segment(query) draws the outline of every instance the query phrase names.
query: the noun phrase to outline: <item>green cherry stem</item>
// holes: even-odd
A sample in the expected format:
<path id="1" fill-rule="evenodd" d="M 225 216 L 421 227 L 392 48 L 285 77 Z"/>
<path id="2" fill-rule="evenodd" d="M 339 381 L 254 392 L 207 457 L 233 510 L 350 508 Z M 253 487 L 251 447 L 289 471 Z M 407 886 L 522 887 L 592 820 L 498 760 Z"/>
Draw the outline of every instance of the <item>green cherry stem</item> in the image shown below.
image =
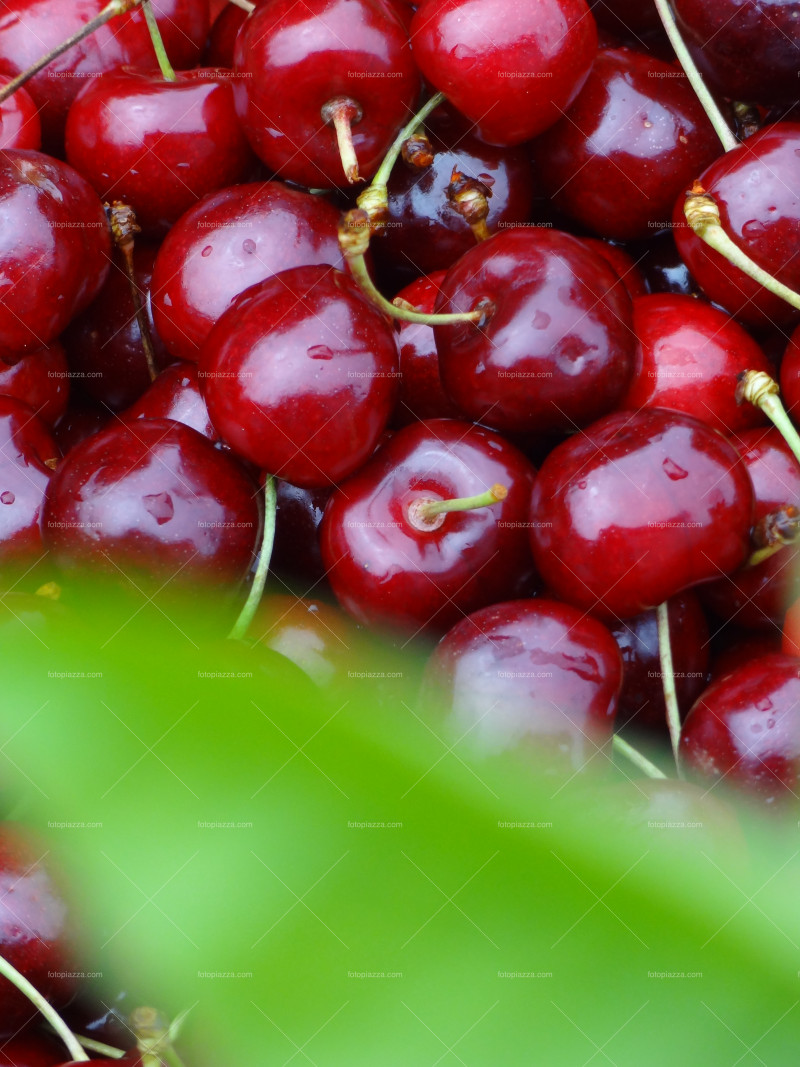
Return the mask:
<path id="1" fill-rule="evenodd" d="M 428 498 L 421 498 L 414 501 L 408 507 L 409 520 L 415 528 L 422 530 L 438 529 L 442 524 L 447 513 L 469 511 L 491 506 L 505 499 L 508 493 L 507 487 L 496 483 L 486 492 L 469 497 L 436 500 Z"/>
<path id="2" fill-rule="evenodd" d="M 612 742 L 613 750 L 626 758 L 648 777 L 656 779 L 665 779 L 667 776 L 653 763 L 646 757 L 617 734 L 614 734 Z"/>
<path id="3" fill-rule="evenodd" d="M 684 204 L 684 213 L 688 224 L 697 236 L 729 262 L 769 291 L 778 296 L 794 307 L 800 309 L 800 295 L 779 281 L 761 267 L 734 242 L 722 227 L 719 209 L 713 198 L 707 194 L 699 183 L 695 182 Z"/>
<path id="4" fill-rule="evenodd" d="M 7 959 L 0 955 L 0 974 L 11 982 L 19 991 L 23 993 L 40 1012 L 62 1040 L 68 1049 L 73 1061 L 88 1061 L 89 1057 L 83 1049 L 75 1036 L 48 1001 L 36 989 Z"/>
<path id="5" fill-rule="evenodd" d="M 142 6 L 149 33 L 162 75 L 166 81 L 176 81 L 176 75 L 167 55 L 159 27 L 151 5 L 151 0 L 143 0 Z"/>
<path id="6" fill-rule="evenodd" d="M 267 475 L 264 490 L 264 527 L 260 554 L 257 568 L 248 597 L 228 637 L 235 640 L 244 639 L 260 602 L 268 573 L 274 544 L 277 506 L 275 480 L 271 475 Z"/>
<path id="7" fill-rule="evenodd" d="M 659 652 L 662 680 L 662 685 L 666 707 L 666 716 L 674 759 L 678 768 L 678 749 L 681 731 L 681 725 L 679 709 L 675 685 L 667 602 L 662 602 L 657 609 Z"/>
<path id="8" fill-rule="evenodd" d="M 737 401 L 745 400 L 760 408 L 774 424 L 781 434 L 797 460 L 800 464 L 800 436 L 791 421 L 780 399 L 778 383 L 765 372 L 748 370 L 740 374 L 736 392 Z"/>
<path id="9" fill-rule="evenodd" d="M 83 1048 L 89 1051 L 98 1053 L 105 1057 L 115 1059 L 119 1059 L 125 1056 L 125 1051 L 82 1035 L 75 1035 L 77 1040 Z"/>
<path id="10" fill-rule="evenodd" d="M 668 0 L 655 0 L 655 5 L 664 28 L 679 62 L 724 148 L 726 152 L 738 146 L 738 142 L 708 89 L 682 38 L 671 9 Z"/>
<path id="11" fill-rule="evenodd" d="M 119 15 L 124 14 L 132 10 L 140 4 L 143 0 L 112 0 L 93 18 L 71 36 L 24 71 L 18 75 L 0 90 L 0 103 L 8 98 L 19 88 L 55 59 L 111 20 Z"/>

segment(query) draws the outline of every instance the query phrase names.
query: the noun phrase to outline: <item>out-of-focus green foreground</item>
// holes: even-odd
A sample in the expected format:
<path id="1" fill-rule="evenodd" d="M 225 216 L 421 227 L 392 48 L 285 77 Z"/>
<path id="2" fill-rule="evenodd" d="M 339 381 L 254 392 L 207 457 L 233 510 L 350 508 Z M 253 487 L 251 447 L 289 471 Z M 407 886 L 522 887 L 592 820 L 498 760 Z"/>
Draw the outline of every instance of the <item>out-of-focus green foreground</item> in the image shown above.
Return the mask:
<path id="1" fill-rule="evenodd" d="M 79 969 L 101 973 L 111 996 L 121 986 L 172 1014 L 191 1007 L 181 1046 L 190 1067 L 255 1067 L 305 1062 L 322 1067 L 416 1067 L 420 1065 L 661 1065 L 796 1064 L 800 1029 L 800 829 L 795 821 L 749 833 L 747 848 L 694 849 L 691 827 L 627 834 L 609 814 L 600 773 L 609 769 L 606 755 L 596 755 L 597 780 L 549 781 L 519 755 L 478 760 L 467 738 L 449 736 L 416 704 L 414 664 L 399 677 L 374 679 L 369 656 L 345 688 L 322 695 L 289 675 L 262 673 L 233 643 L 204 647 L 151 607 L 123 625 L 92 600 L 83 613 L 84 624 L 55 641 L 20 628 L 2 634 L 0 765 L 6 807 L 43 834 L 71 877 L 82 933 Z M 191 613 L 216 610 L 196 603 Z"/>

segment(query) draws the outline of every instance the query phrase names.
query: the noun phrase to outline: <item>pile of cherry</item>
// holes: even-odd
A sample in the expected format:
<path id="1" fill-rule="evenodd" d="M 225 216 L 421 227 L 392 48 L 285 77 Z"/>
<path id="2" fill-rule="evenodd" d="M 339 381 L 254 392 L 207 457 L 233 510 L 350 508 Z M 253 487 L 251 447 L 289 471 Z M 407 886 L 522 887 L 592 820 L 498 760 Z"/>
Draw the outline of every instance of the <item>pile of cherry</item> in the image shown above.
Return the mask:
<path id="1" fill-rule="evenodd" d="M 369 667 L 354 655 L 363 629 L 429 655 L 421 695 L 482 753 L 528 749 L 544 773 L 571 774 L 612 745 L 652 776 L 648 796 L 657 807 L 670 791 L 690 808 L 734 785 L 764 807 L 785 811 L 800 800 L 800 610 L 786 611 L 800 596 L 798 443 L 768 423 L 778 379 L 790 415 L 800 404 L 800 299 L 771 291 L 710 246 L 683 212 L 687 194 L 708 195 L 731 242 L 786 288 L 800 290 L 800 138 L 796 4 L 766 2 L 748 15 L 727 0 L 673 5 L 684 38 L 720 108 L 710 121 L 673 54 L 654 6 L 578 0 L 422 0 L 268 0 L 224 6 L 204 0 L 102 1 L 6 0 L 0 33 L 0 291 L 0 559 L 5 625 L 69 611 L 71 587 L 87 574 L 111 578 L 123 596 L 211 589 L 233 616 L 248 600 L 232 634 L 292 658 L 319 686 Z M 96 16 L 98 26 L 15 89 L 10 80 Z M 671 738 L 680 778 L 663 782 Z"/>

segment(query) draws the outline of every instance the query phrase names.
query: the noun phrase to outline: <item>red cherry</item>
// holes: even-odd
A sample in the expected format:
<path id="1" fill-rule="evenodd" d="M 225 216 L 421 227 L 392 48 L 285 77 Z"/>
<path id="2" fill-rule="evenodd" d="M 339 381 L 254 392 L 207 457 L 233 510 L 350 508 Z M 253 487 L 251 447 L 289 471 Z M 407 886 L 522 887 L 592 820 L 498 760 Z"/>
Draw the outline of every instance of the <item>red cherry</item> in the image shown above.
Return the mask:
<path id="1" fill-rule="evenodd" d="M 62 345 L 55 341 L 48 346 L 23 356 L 9 353 L 0 357 L 0 395 L 15 397 L 28 405 L 51 428 L 63 415 L 67 407 L 69 396 L 69 369 Z"/>
<path id="2" fill-rule="evenodd" d="M 517 145 L 533 137 L 555 123 L 576 96 L 585 81 L 595 57 L 597 46 L 596 26 L 584 0 L 540 0 L 535 5 L 496 0 L 423 0 L 412 21 L 412 44 L 416 61 L 426 80 L 445 95 L 462 114 L 475 124 L 479 137 L 494 145 Z"/>
<path id="3" fill-rule="evenodd" d="M 631 300 L 646 295 L 648 291 L 646 283 L 639 266 L 641 259 L 635 260 L 632 255 L 620 246 L 599 238 L 583 237 L 579 239 L 588 247 L 597 253 L 612 267 L 624 286 Z"/>
<path id="4" fill-rule="evenodd" d="M 262 598 L 249 630 L 249 634 L 259 646 L 269 648 L 293 661 L 319 686 L 324 687 L 334 683 L 343 683 L 359 666 L 358 652 L 361 639 L 351 619 L 338 609 L 321 601 L 275 594 Z"/>
<path id="5" fill-rule="evenodd" d="M 224 4 L 212 23 L 203 57 L 203 65 L 210 67 L 220 67 L 233 70 L 235 43 L 236 37 L 248 14 L 244 9 L 224 0 Z"/>
<path id="6" fill-rule="evenodd" d="M 205 195 L 238 182 L 246 175 L 253 157 L 236 117 L 229 71 L 207 69 L 176 73 L 176 81 L 166 80 L 159 74 L 128 69 L 90 80 L 70 106 L 65 137 L 67 162 L 85 177 L 103 200 L 122 200 L 134 209 L 139 227 L 152 236 L 162 236 L 183 213 Z"/>
<path id="7" fill-rule="evenodd" d="M 6 571 L 26 570 L 42 556 L 43 550 L 40 525 L 45 495 L 52 476 L 52 467 L 59 456 L 59 451 L 48 428 L 26 404 L 14 398 L 0 396 L 0 559 Z"/>
<path id="8" fill-rule="evenodd" d="M 467 737 L 474 751 L 484 757 L 509 750 L 522 750 L 537 758 L 544 773 L 560 771 L 565 763 L 575 772 L 586 764 L 610 741 L 622 676 L 620 652 L 606 627 L 573 607 L 553 601 L 538 599 L 498 603 L 474 612 L 449 630 L 432 654 L 425 671 L 422 698 L 435 714 L 444 714 L 458 737 Z"/>
<path id="9" fill-rule="evenodd" d="M 699 780 L 722 782 L 755 795 L 765 804 L 775 806 L 800 801 L 798 777 L 800 773 L 800 659 L 776 653 L 745 664 L 710 685 L 693 706 L 683 726 L 680 743 L 681 765 Z"/>
<path id="10" fill-rule="evenodd" d="M 749 533 L 753 510 L 753 489 L 734 449 L 719 433 L 689 416 L 660 409 L 644 409 L 636 413 L 620 412 L 608 416 L 554 448 L 536 478 L 531 506 L 531 539 L 536 565 L 558 597 L 607 619 L 626 619 L 659 604 L 695 584 L 734 570 L 749 555 Z"/>
<path id="11" fill-rule="evenodd" d="M 196 364 L 181 361 L 164 369 L 139 399 L 122 413 L 120 417 L 127 422 L 143 419 L 166 418 L 187 425 L 213 442 L 218 442 L 221 437 L 211 422 L 200 388 Z"/>
<path id="12" fill-rule="evenodd" d="M 22 85 L 9 97 L 0 104 L 0 151 L 12 148 L 40 150 L 41 146 L 41 125 L 38 111 L 29 93 Z M 12 79 L 7 77 L 0 77 L 0 89 Z"/>
<path id="13" fill-rule="evenodd" d="M 0 1046 L 0 1067 L 56 1067 L 63 1062 L 64 1046 L 60 1040 L 47 1034 L 23 1031 L 22 1033 L 2 1042 Z"/>
<path id="14" fill-rule="evenodd" d="M 322 520 L 324 509 L 332 491 L 330 487 L 319 489 L 306 489 L 279 479 L 276 483 L 276 529 L 270 568 L 272 573 L 279 576 L 292 587 L 298 584 L 304 594 L 326 595 L 325 570 L 322 562 L 318 531 Z"/>
<path id="15" fill-rule="evenodd" d="M 780 388 L 785 408 L 796 424 L 800 418 L 800 325 L 792 333 L 786 346 L 780 365 Z"/>
<path id="16" fill-rule="evenodd" d="M 205 197 L 173 226 L 160 248 L 154 269 L 152 286 L 155 326 L 173 357 L 197 361 L 201 345 L 215 323 L 239 293 L 264 279 L 289 268 L 317 264 L 329 264 L 342 269 L 343 261 L 337 238 L 338 213 L 327 200 L 276 182 L 240 185 Z"/>
<path id="17" fill-rule="evenodd" d="M 250 288 L 223 314 L 203 345 L 199 376 L 213 425 L 236 453 L 263 469 L 306 488 L 324 487 L 341 480 L 362 465 L 375 448 L 394 406 L 397 389 L 397 349 L 394 332 L 381 312 L 365 298 L 356 284 L 346 275 L 328 266 L 307 266 L 285 271 Z"/>
<path id="18" fill-rule="evenodd" d="M 632 369 L 635 341 L 632 330 L 630 302 L 614 270 L 600 256 L 573 237 L 558 231 L 533 227 L 504 230 L 467 252 L 446 274 L 436 306 L 437 312 L 465 312 L 486 306 L 486 324 L 468 322 L 434 327 L 442 381 L 446 392 L 466 415 L 509 433 L 545 433 L 583 426 L 615 407 L 623 395 Z"/>
<path id="19" fill-rule="evenodd" d="M 403 428 L 334 493 L 326 506 L 320 531 L 322 557 L 332 589 L 342 606 L 362 624 L 412 634 L 423 631 L 441 633 L 468 613 L 491 602 L 520 595 L 522 585 L 530 581 L 533 569 L 527 539 L 527 501 L 536 471 L 524 456 L 497 434 L 456 420 L 432 420 Z M 493 506 L 441 515 L 430 526 L 414 516 L 418 503 L 471 497 L 499 484 L 507 489 L 507 496 Z"/>

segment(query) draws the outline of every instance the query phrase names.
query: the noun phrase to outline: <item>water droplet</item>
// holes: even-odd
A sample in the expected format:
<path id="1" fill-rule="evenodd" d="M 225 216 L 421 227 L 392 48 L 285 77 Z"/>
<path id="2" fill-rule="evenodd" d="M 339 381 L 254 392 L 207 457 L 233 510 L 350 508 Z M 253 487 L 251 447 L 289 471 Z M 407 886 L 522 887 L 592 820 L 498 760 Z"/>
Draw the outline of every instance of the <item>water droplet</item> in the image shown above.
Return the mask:
<path id="1" fill-rule="evenodd" d="M 764 697 L 755 702 L 755 706 L 758 710 L 763 711 L 770 711 L 773 707 L 773 703 L 768 697 Z"/>
<path id="2" fill-rule="evenodd" d="M 243 241 L 242 247 L 244 252 L 248 254 L 253 254 L 256 250 L 256 243 L 252 239 L 248 238 Z"/>
<path id="3" fill-rule="evenodd" d="M 146 509 L 156 521 L 159 526 L 171 520 L 174 514 L 174 507 L 170 494 L 166 492 L 143 496 L 143 503 Z"/>
<path id="4" fill-rule="evenodd" d="M 203 258 L 207 257 L 211 254 L 212 250 L 212 246 L 205 246 L 200 253 Z"/>
<path id="5" fill-rule="evenodd" d="M 757 239 L 763 236 L 766 232 L 766 228 L 760 221 L 752 220 L 746 223 L 742 228 L 742 234 L 745 238 L 752 239 Z"/>
<path id="6" fill-rule="evenodd" d="M 551 316 L 542 310 L 537 310 L 532 321 L 532 324 L 535 329 L 545 329 L 551 323 Z"/>
<path id="7" fill-rule="evenodd" d="M 15 499 L 15 494 L 10 491 L 4 491 L 0 496 L 0 500 L 3 504 L 10 505 L 14 503 Z"/>
<path id="8" fill-rule="evenodd" d="M 583 490 L 587 489 L 587 481 L 585 480 L 581 480 L 583 481 L 579 481 L 577 485 L 578 489 Z"/>
<path id="9" fill-rule="evenodd" d="M 776 720 L 773 718 L 769 718 L 767 721 L 767 728 L 770 729 L 774 728 Z"/>
<path id="10" fill-rule="evenodd" d="M 681 467 L 669 458 L 665 458 L 662 463 L 663 470 L 671 480 L 680 480 L 688 476 L 688 471 Z"/>
<path id="11" fill-rule="evenodd" d="M 334 353 L 327 345 L 321 344 L 310 347 L 307 351 L 307 354 L 310 358 L 315 359 L 328 360 L 333 358 Z"/>

